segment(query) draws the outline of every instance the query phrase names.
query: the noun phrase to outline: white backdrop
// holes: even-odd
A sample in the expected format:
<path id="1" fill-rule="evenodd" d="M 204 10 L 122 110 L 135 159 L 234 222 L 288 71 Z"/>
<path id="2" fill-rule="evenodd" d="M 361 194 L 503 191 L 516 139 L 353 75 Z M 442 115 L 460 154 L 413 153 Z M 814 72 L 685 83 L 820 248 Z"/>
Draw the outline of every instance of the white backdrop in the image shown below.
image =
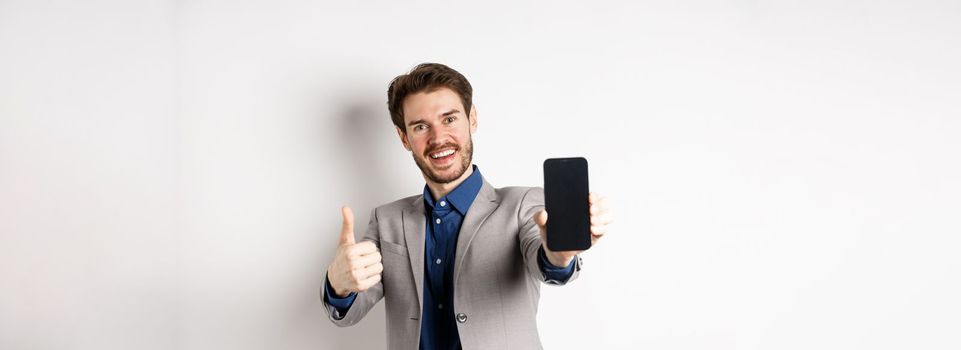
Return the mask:
<path id="1" fill-rule="evenodd" d="M 583 276 L 569 287 L 543 289 L 538 325 L 545 347 L 552 349 L 956 349 L 961 347 L 961 237 L 961 3 L 921 1 L 519 2 L 488 2 L 144 1 L 0 1 L 0 349 L 307 349 L 384 348 L 383 305 L 355 327 L 340 329 L 327 322 L 317 292 L 338 238 L 340 204 L 352 204 L 362 224 L 373 206 L 421 191 L 424 180 L 395 135 L 385 105 L 388 80 L 423 61 L 445 62 L 472 81 L 479 113 L 475 161 L 494 186 L 541 185 L 541 161 L 547 157 L 581 155 L 591 160 L 591 189 L 611 197 L 618 220 L 607 238 L 586 254 Z"/>

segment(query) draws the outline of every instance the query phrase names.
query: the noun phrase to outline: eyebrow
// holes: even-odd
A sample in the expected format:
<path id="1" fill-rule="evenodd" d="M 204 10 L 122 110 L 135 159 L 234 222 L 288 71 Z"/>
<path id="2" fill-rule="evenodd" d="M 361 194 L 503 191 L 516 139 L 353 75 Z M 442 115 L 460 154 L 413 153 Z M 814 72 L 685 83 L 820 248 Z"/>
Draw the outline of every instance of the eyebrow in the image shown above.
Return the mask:
<path id="1" fill-rule="evenodd" d="M 452 115 L 460 112 L 460 111 L 456 109 L 452 109 L 442 114 L 442 117 L 444 117 Z M 426 122 L 425 119 L 418 119 L 416 120 L 411 121 L 406 125 L 410 126 Z"/>

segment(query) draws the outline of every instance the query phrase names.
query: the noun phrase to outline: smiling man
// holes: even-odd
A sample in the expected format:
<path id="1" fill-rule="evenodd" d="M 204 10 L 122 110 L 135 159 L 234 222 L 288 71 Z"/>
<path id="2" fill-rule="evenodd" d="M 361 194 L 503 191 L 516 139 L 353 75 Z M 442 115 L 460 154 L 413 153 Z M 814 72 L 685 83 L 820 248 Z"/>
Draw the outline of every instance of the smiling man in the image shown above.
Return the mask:
<path id="1" fill-rule="evenodd" d="M 495 188 L 485 181 L 478 167 L 472 164 L 473 144 L 471 137 L 478 127 L 477 111 L 472 102 L 472 87 L 463 75 L 443 64 L 425 63 L 394 79 L 388 89 L 388 108 L 399 138 L 420 169 L 426 182 L 422 193 L 374 208 L 366 232 L 359 243 L 355 241 L 353 213 L 349 207 L 342 208 L 343 223 L 338 248 L 328 270 L 322 293 L 322 299 L 332 322 L 342 327 L 358 323 L 381 298 L 385 298 L 388 344 L 390 349 L 541 349 L 536 323 L 540 283 L 562 285 L 576 278 L 581 266 L 580 251 L 550 251 L 546 246 L 548 213 L 544 209 L 543 191 L 539 188 L 517 187 Z M 593 193 L 589 196 L 592 244 L 603 235 L 612 219 L 603 199 Z"/>

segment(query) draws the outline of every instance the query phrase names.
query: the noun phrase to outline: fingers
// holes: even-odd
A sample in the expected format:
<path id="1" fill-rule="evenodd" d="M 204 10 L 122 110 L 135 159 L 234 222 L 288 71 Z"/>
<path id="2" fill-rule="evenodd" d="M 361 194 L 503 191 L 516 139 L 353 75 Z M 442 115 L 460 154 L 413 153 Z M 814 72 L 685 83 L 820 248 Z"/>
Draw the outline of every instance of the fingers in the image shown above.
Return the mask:
<path id="1" fill-rule="evenodd" d="M 373 253 L 378 252 L 377 246 L 371 241 L 366 240 L 359 243 L 347 247 L 345 252 L 348 257 L 358 257 L 369 254 Z"/>
<path id="2" fill-rule="evenodd" d="M 343 220 L 342 227 L 339 237 L 339 245 L 334 259 L 328 269 L 328 280 L 337 295 L 343 296 L 351 292 L 358 292 L 366 290 L 380 282 L 383 270 L 382 257 L 376 244 L 367 240 L 357 243 L 354 233 L 354 216 L 350 206 L 342 206 L 341 211 Z"/>
<path id="3" fill-rule="evenodd" d="M 358 291 L 364 291 L 372 287 L 381 281 L 381 276 L 379 273 L 359 282 L 357 287 Z"/>
<path id="4" fill-rule="evenodd" d="M 595 214 L 607 210 L 607 201 L 606 197 L 599 196 L 592 193 L 589 200 L 590 204 L 590 213 Z"/>
<path id="5" fill-rule="evenodd" d="M 607 212 L 591 216 L 591 225 L 607 225 L 613 222 L 613 214 L 609 213 L 610 212 Z"/>
<path id="6" fill-rule="evenodd" d="M 350 292 L 358 292 L 366 290 L 379 282 L 383 271 L 382 257 L 374 243 L 370 241 L 363 241 L 358 244 L 343 246 L 339 249 L 334 261 L 328 269 L 328 277 L 332 287 L 337 294 L 343 296 Z"/>
<path id="7" fill-rule="evenodd" d="M 548 220 L 548 215 L 546 211 L 542 209 L 542 210 L 538 212 L 534 215 L 534 220 L 537 225 L 541 227 L 542 227 L 546 226 L 547 218 Z"/>
<path id="8" fill-rule="evenodd" d="M 360 292 L 368 289 L 380 281 L 382 277 L 381 273 L 383 270 L 382 264 L 378 263 L 365 268 L 351 271 L 348 278 L 350 287 L 346 288 L 350 291 Z"/>
<path id="9" fill-rule="evenodd" d="M 382 257 L 380 253 L 376 252 L 356 257 L 350 260 L 350 269 L 364 268 L 382 261 Z"/>
<path id="10" fill-rule="evenodd" d="M 592 225 L 605 224 L 609 224 L 613 219 L 613 215 L 608 207 L 606 198 L 592 193 L 593 200 L 591 203 L 589 211 L 590 212 Z"/>
<path id="11" fill-rule="evenodd" d="M 594 193 L 589 194 L 590 208 L 590 212 L 591 232 L 595 239 L 607 233 L 609 224 L 613 222 L 613 215 L 607 205 L 607 198 Z"/>
<path id="12" fill-rule="evenodd" d="M 374 275 L 380 275 L 383 271 L 384 268 L 382 263 L 378 262 L 360 269 L 359 273 L 364 279 L 368 278 Z"/>
<path id="13" fill-rule="evenodd" d="M 354 231 L 354 218 L 352 210 L 349 206 L 342 206 L 342 214 L 343 218 L 342 229 L 340 236 L 340 243 L 343 245 L 349 245 L 355 243 Z"/>
<path id="14" fill-rule="evenodd" d="M 350 275 L 351 281 L 358 284 L 374 275 L 379 275 L 383 270 L 383 265 L 379 262 L 369 266 L 361 268 L 354 269 L 350 271 Z"/>
<path id="15" fill-rule="evenodd" d="M 597 226 L 591 226 L 590 230 L 592 235 L 598 237 L 602 236 L 607 233 L 608 229 L 606 225 L 599 225 Z"/>
<path id="16" fill-rule="evenodd" d="M 354 290 L 359 291 L 363 291 L 371 287 L 375 284 L 380 281 L 383 270 L 383 264 L 378 262 L 365 267 L 356 269 L 355 269 L 350 272 L 350 277 L 351 281 L 354 286 Z"/>

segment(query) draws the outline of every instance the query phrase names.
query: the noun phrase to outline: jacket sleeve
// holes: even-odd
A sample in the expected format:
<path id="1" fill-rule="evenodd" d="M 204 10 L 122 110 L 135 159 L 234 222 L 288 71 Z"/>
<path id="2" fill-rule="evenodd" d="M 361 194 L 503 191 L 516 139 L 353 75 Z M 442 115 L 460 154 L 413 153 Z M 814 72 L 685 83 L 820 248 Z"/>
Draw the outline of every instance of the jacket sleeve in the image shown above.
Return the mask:
<path id="1" fill-rule="evenodd" d="M 574 270 L 572 275 L 568 279 L 561 281 L 554 279 L 549 279 L 542 269 L 539 263 L 538 252 L 542 245 L 539 229 L 533 218 L 535 214 L 544 208 L 544 201 L 543 188 L 535 187 L 529 189 L 524 195 L 519 206 L 518 215 L 519 228 L 518 237 L 521 251 L 529 275 L 538 280 L 547 284 L 558 285 L 563 285 L 572 281 L 578 277 L 583 262 L 579 254 L 574 260 Z"/>
<path id="2" fill-rule="evenodd" d="M 347 327 L 358 323 L 383 296 L 383 283 L 382 281 L 367 290 L 356 294 L 356 298 L 343 315 L 333 306 L 326 302 L 327 298 L 323 297 L 326 290 L 325 285 L 321 287 L 321 298 L 330 320 L 336 325 L 342 327 Z M 371 218 L 367 229 L 361 241 L 365 240 L 372 241 L 379 247 L 379 228 L 376 208 L 371 212 Z"/>

